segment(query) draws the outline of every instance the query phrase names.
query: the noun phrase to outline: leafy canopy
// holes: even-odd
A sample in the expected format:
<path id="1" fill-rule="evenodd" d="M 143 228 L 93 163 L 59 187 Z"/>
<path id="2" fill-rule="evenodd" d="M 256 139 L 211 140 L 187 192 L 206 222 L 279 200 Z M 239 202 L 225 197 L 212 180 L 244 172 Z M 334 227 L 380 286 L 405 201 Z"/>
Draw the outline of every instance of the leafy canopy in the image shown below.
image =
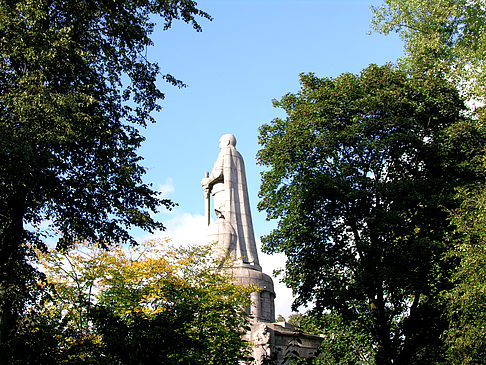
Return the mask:
<path id="1" fill-rule="evenodd" d="M 273 104 L 285 110 L 287 118 L 278 118 L 260 128 L 258 162 L 269 168 L 262 175 L 259 209 L 266 211 L 268 219 L 278 219 L 278 228 L 262 239 L 266 252 L 284 252 L 287 257 L 285 281 L 296 294 L 295 307 L 312 301 L 316 312 L 335 311 L 346 324 L 362 318 L 369 318 L 369 332 L 375 340 L 377 363 L 429 361 L 436 355 L 440 357 L 440 335 L 443 324 L 439 319 L 437 294 L 445 283 L 441 257 L 445 250 L 444 236 L 450 230 L 446 208 L 455 206 L 455 187 L 479 181 L 485 173 L 474 164 L 480 161 L 486 136 L 477 124 L 461 119 L 460 112 L 465 108 L 454 87 L 446 81 L 420 73 L 408 75 L 389 66 L 380 67 L 372 65 L 359 75 L 345 74 L 333 79 L 316 77 L 312 74 L 301 75 L 301 90 L 295 94 L 288 94 Z"/>
<path id="2" fill-rule="evenodd" d="M 450 325 L 445 335 L 451 361 L 457 364 L 474 364 L 481 363 L 486 356 L 486 227 L 486 193 L 484 188 L 478 189 L 460 189 L 459 195 L 463 201 L 460 208 L 456 210 L 452 216 L 452 221 L 457 226 L 456 234 L 453 240 L 454 246 L 450 253 L 452 257 L 459 259 L 459 263 L 452 277 L 455 286 L 450 290 L 443 293 L 446 300 Z"/>
<path id="3" fill-rule="evenodd" d="M 0 1 L 0 103 L 2 110 L 0 121 L 2 132 L 0 154 L 2 228 L 19 219 L 36 227 L 47 219 L 55 229 L 61 245 L 66 246 L 80 238 L 105 243 L 114 240 L 131 240 L 124 227 L 135 225 L 147 229 L 163 227 L 151 219 L 147 210 L 156 210 L 159 205 L 172 206 L 169 201 L 156 198 L 155 193 L 140 180 L 144 170 L 139 164 L 140 158 L 135 152 L 143 140 L 137 127 L 154 121 L 149 112 L 160 109 L 157 100 L 164 96 L 156 84 L 159 67 L 145 58 L 145 49 L 152 44 L 150 36 L 154 29 L 153 14 L 160 16 L 166 29 L 173 21 L 180 18 L 201 30 L 194 16 L 209 17 L 206 13 L 199 11 L 193 1 L 173 2 L 155 0 L 129 1 L 5 1 Z M 161 77 L 176 85 L 183 85 L 169 74 Z"/>
<path id="4" fill-rule="evenodd" d="M 415 69 L 441 70 L 457 82 L 461 90 L 465 91 L 467 96 L 484 101 L 486 80 L 486 3 L 482 0 L 385 0 L 382 6 L 373 8 L 374 15 L 373 24 L 374 29 L 385 34 L 394 31 L 398 32 L 405 42 L 406 62 L 410 68 Z"/>
<path id="5" fill-rule="evenodd" d="M 368 318 L 364 317 L 352 322 L 344 322 L 339 314 L 335 313 L 325 313 L 321 315 L 316 315 L 310 312 L 305 314 L 295 314 L 290 316 L 289 323 L 295 326 L 297 331 L 323 336 L 323 340 L 319 349 L 317 356 L 312 360 L 312 364 L 332 365 L 333 364 L 372 364 L 376 349 L 373 345 L 373 338 L 367 329 L 367 325 Z"/>
<path id="6" fill-rule="evenodd" d="M 408 67 L 425 72 L 444 72 L 464 93 L 470 101 L 481 101 L 471 106 L 483 105 L 477 111 L 477 124 L 483 127 L 485 122 L 486 70 L 485 66 L 486 52 L 486 2 L 478 0 L 442 0 L 438 1 L 420 0 L 386 0 L 383 6 L 375 9 L 374 25 L 377 30 L 386 33 L 394 30 L 400 33 L 405 42 L 407 54 L 405 61 Z M 483 221 L 485 191 L 484 182 L 477 184 L 465 186 L 459 190 L 458 199 L 462 200 L 462 208 L 451 211 L 451 221 L 457 228 L 451 239 L 451 247 L 447 257 L 456 259 L 458 263 L 451 277 L 454 286 L 443 293 L 447 308 L 449 327 L 444 336 L 448 347 L 449 360 L 455 363 L 480 363 L 484 361 L 485 351 L 484 341 L 485 333 L 484 319 L 486 311 L 486 299 L 482 293 L 484 289 L 484 219 Z M 484 149 L 484 142 L 479 140 L 468 148 L 477 149 Z M 463 138 L 462 130 L 458 128 L 456 138 Z M 479 169 L 484 169 L 484 163 L 476 163 Z"/>
<path id="7" fill-rule="evenodd" d="M 252 289 L 233 284 L 230 276 L 218 270 L 209 255 L 209 248 L 172 249 L 160 241 L 150 241 L 133 248 L 115 247 L 108 251 L 83 245 L 64 253 L 53 249 L 46 252 L 37 251 L 39 261 L 46 275 L 46 284 L 52 298 L 32 308 L 31 316 L 35 319 L 36 327 L 26 326 L 23 336 L 29 338 L 34 333 L 41 338 L 46 338 L 45 332 L 53 334 L 56 342 L 49 348 L 43 347 L 43 353 L 50 352 L 50 359 L 34 358 L 39 355 L 32 351 L 33 341 L 22 341 L 22 337 L 12 346 L 10 355 L 21 363 L 26 360 L 58 363 L 133 364 L 147 363 L 168 364 L 236 364 L 248 354 L 248 346 L 242 338 L 248 318 L 244 309 L 249 305 L 249 293 Z"/>
<path id="8" fill-rule="evenodd" d="M 150 231 L 164 227 L 149 215 L 161 207 L 171 208 L 173 203 L 161 197 L 141 180 L 144 173 L 137 150 L 144 139 L 139 130 L 152 121 L 151 111 L 161 109 L 157 101 L 164 97 L 156 80 L 161 78 L 179 87 L 184 85 L 171 75 L 161 73 L 158 65 L 145 57 L 147 48 L 153 44 L 150 37 L 154 29 L 153 19 L 159 20 L 167 30 L 175 20 L 181 20 L 200 30 L 197 18 L 210 18 L 208 14 L 196 8 L 196 2 L 188 0 L 116 0 L 85 0 L 73 1 L 51 0 L 0 0 L 0 142 L 0 349 L 9 336 L 28 301 L 35 301 L 29 286 L 35 285 L 38 275 L 28 262 L 33 257 L 25 242 L 42 246 L 47 234 L 55 235 L 59 248 L 68 249 L 75 241 L 86 241 L 105 246 L 112 242 L 134 242 L 128 231 L 134 226 Z"/>

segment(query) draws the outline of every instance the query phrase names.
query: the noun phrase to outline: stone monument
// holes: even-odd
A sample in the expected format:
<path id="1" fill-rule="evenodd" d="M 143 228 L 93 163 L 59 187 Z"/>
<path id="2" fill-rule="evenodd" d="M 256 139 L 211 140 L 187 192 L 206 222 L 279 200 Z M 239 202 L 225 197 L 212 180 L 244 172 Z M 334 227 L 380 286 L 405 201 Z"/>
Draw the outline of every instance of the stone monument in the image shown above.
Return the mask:
<path id="1" fill-rule="evenodd" d="M 303 338 L 306 342 L 306 347 L 298 346 L 297 353 L 302 353 L 302 357 L 309 357 L 314 353 L 322 339 L 317 336 L 305 335 L 305 338 L 295 332 L 288 323 L 275 323 L 275 308 L 274 304 L 275 294 L 272 278 L 263 272 L 259 262 L 252 221 L 243 159 L 241 155 L 236 149 L 236 137 L 231 134 L 225 134 L 220 138 L 219 143 L 220 152 L 211 172 L 207 172 L 201 182 L 203 188 L 205 200 L 205 212 L 209 228 L 209 240 L 215 244 L 215 253 L 220 267 L 231 272 L 236 282 L 246 286 L 253 285 L 260 289 L 251 293 L 251 305 L 247 312 L 251 315 L 250 331 L 245 337 L 255 345 L 253 356 L 258 365 L 266 358 L 276 358 L 276 363 L 284 364 L 283 356 L 285 349 L 295 351 L 295 345 L 291 342 L 298 336 L 303 337 L 297 342 L 302 343 Z M 211 223 L 211 195 L 213 199 L 213 203 L 216 220 Z M 224 266 L 229 258 L 232 265 Z"/>
<path id="2" fill-rule="evenodd" d="M 262 272 L 262 268 L 259 264 L 257 249 L 254 234 L 243 159 L 241 155 L 236 149 L 236 138 L 230 134 L 224 134 L 219 141 L 220 152 L 211 172 L 206 174 L 201 183 L 203 187 L 205 198 L 205 207 L 209 229 L 209 240 L 216 243 L 215 251 L 222 267 L 226 259 L 231 258 L 232 265 L 230 269 L 236 281 L 244 285 L 253 284 L 260 288 L 260 292 L 251 293 L 252 304 L 250 310 L 250 315 L 257 320 L 267 322 L 274 322 L 275 318 L 274 300 L 275 296 L 273 282 L 270 276 Z M 215 222 L 210 223 L 211 195 L 213 196 L 214 210 L 217 218 Z"/>

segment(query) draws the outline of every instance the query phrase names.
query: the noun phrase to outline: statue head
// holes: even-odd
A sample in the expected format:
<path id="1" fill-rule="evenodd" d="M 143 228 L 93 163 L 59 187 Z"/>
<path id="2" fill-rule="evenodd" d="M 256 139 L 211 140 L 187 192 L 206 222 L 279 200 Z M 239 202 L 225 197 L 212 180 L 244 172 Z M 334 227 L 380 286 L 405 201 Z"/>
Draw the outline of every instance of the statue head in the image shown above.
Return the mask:
<path id="1" fill-rule="evenodd" d="M 234 148 L 236 145 L 236 139 L 234 135 L 230 134 L 224 134 L 219 140 L 219 147 L 222 148 L 229 146 L 227 145 L 232 145 Z"/>

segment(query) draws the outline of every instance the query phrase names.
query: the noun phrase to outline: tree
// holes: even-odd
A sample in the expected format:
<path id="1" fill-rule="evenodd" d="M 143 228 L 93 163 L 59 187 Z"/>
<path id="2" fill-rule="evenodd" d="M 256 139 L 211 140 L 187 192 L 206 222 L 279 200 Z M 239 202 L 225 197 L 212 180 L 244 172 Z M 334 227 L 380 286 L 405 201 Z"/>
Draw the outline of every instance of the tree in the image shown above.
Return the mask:
<path id="1" fill-rule="evenodd" d="M 51 363 L 114 364 L 183 364 L 235 364 L 247 355 L 249 348 L 242 338 L 248 319 L 245 309 L 249 304 L 249 289 L 232 283 L 232 278 L 216 268 L 210 258 L 208 248 L 172 249 L 158 241 L 151 241 L 130 249 L 117 246 L 110 250 L 94 249 L 86 245 L 79 245 L 65 254 L 51 249 L 47 253 L 37 252 L 53 297 L 36 307 L 36 322 L 45 321 L 46 325 L 35 330 L 30 325 L 27 329 L 44 339 L 45 333 L 52 334 L 57 342 L 47 352 L 45 347 L 41 353 L 49 352 Z M 19 344 L 8 355 L 25 364 L 25 355 L 33 356 L 28 344 Z"/>
<path id="2" fill-rule="evenodd" d="M 486 3 L 482 0 L 385 0 L 383 6 L 373 8 L 374 15 L 373 26 L 375 30 L 387 34 L 392 31 L 397 31 L 405 42 L 406 60 L 407 65 L 413 69 L 440 70 L 457 82 L 468 97 L 472 97 L 484 102 L 486 94 Z"/>
<path id="3" fill-rule="evenodd" d="M 294 308 L 313 301 L 315 314 L 330 311 L 339 315 L 345 325 L 367 317 L 368 333 L 373 337 L 377 364 L 435 362 L 442 357 L 440 335 L 445 327 L 438 295 L 447 283 L 447 270 L 451 264 L 440 260 L 447 248 L 444 237 L 450 230 L 447 209 L 455 207 L 455 187 L 484 179 L 484 172 L 475 165 L 482 157 L 485 134 L 480 125 L 460 117 L 464 106 L 455 88 L 445 80 L 420 73 L 410 75 L 387 66 L 379 67 L 372 65 L 358 75 L 344 74 L 334 79 L 318 78 L 312 74 L 301 75 L 301 90 L 296 94 L 288 94 L 273 104 L 284 109 L 287 114 L 285 119 L 278 118 L 260 128 L 258 162 L 269 169 L 262 174 L 259 209 L 267 211 L 267 219 L 279 219 L 277 228 L 262 239 L 265 252 L 284 252 L 287 257 L 284 280 L 293 290 L 296 297 Z"/>
<path id="4" fill-rule="evenodd" d="M 486 2 L 478 0 L 443 0 L 439 1 L 419 0 L 386 0 L 384 6 L 375 9 L 374 25 L 376 30 L 386 33 L 394 30 L 400 33 L 405 43 L 407 55 L 405 63 L 408 67 L 426 72 L 442 72 L 455 82 L 469 100 L 480 102 L 475 115 L 478 124 L 484 125 L 486 118 L 484 105 L 486 94 Z M 445 334 L 452 363 L 479 363 L 483 361 L 485 351 L 482 339 L 484 334 L 484 318 L 486 314 L 486 298 L 480 293 L 484 288 L 484 274 L 481 267 L 484 263 L 484 240 L 482 234 L 485 222 L 481 218 L 484 211 L 484 198 L 486 191 L 483 183 L 472 186 L 463 186 L 458 193 L 459 199 L 463 199 L 462 208 L 451 211 L 451 220 L 457 227 L 449 256 L 458 260 L 457 268 L 452 277 L 454 288 L 444 293 L 448 308 L 449 328 Z M 477 141 L 471 148 L 484 148 L 483 141 Z M 457 138 L 462 138 L 460 129 Z M 477 164 L 483 168 L 484 164 Z"/>
<path id="5" fill-rule="evenodd" d="M 461 206 L 452 216 L 452 220 L 457 228 L 454 240 L 454 246 L 450 254 L 459 260 L 458 266 L 452 277 L 456 285 L 450 290 L 444 293 L 448 308 L 448 313 L 450 325 L 446 332 L 446 341 L 451 362 L 457 364 L 480 364 L 486 357 L 486 224 L 486 193 L 483 189 L 465 188 L 460 190 L 459 194 L 463 202 Z"/>
<path id="6" fill-rule="evenodd" d="M 167 30 L 174 20 L 181 19 L 200 31 L 196 17 L 210 18 L 208 14 L 197 9 L 195 1 L 129 0 L 113 1 L 95 0 L 63 1 L 59 0 L 0 0 L 0 106 L 2 110 L 0 117 L 0 262 L 0 347 L 10 336 L 27 302 L 32 302 L 27 286 L 37 281 L 36 272 L 27 262 L 32 256 L 24 242 L 42 246 L 45 235 L 54 234 L 59 248 L 68 248 L 76 241 L 84 240 L 106 246 L 111 242 L 133 241 L 128 232 L 131 225 L 150 230 L 164 227 L 148 214 L 162 206 L 170 208 L 173 202 L 159 198 L 153 190 L 141 180 L 144 171 L 136 151 L 143 139 L 138 130 L 154 120 L 149 113 L 160 108 L 158 101 L 163 95 L 156 83 L 158 75 L 173 85 L 184 86 L 171 75 L 161 75 L 158 66 L 145 58 L 145 49 L 152 44 L 150 36 L 154 29 L 153 19 L 158 15 Z M 51 230 L 42 229 L 47 223 Z"/>

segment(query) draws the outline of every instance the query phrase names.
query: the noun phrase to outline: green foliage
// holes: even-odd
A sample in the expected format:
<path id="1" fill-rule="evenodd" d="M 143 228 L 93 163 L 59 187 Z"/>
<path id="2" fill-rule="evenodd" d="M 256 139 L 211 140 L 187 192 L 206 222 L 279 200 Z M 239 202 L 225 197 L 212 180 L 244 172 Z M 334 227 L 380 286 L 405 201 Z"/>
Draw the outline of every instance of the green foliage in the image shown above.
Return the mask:
<path id="1" fill-rule="evenodd" d="M 373 346 L 374 341 L 367 329 L 370 325 L 369 318 L 364 317 L 352 322 L 345 323 L 342 318 L 338 313 L 324 313 L 320 315 L 315 315 L 311 312 L 303 315 L 301 314 L 291 316 L 289 323 L 293 324 L 299 331 L 323 336 L 323 341 L 319 350 L 319 355 L 313 360 L 312 364 L 374 364 L 373 358 L 376 350 Z"/>
<path id="2" fill-rule="evenodd" d="M 232 283 L 232 278 L 213 267 L 207 249 L 197 248 L 182 250 L 169 250 L 157 242 L 149 242 L 132 249 L 116 247 L 109 251 L 81 246 L 67 253 L 53 250 L 45 254 L 39 253 L 41 262 L 48 278 L 46 282 L 52 293 L 52 299 L 36 306 L 32 311 L 33 325 L 26 325 L 20 338 L 49 339 L 43 346 L 41 342 L 29 342 L 13 347 L 18 351 L 7 353 L 21 364 L 37 350 L 47 357 L 41 363 L 74 364 L 235 364 L 248 354 L 248 346 L 242 338 L 248 318 L 244 309 L 249 305 L 248 290 Z"/>
<path id="3" fill-rule="evenodd" d="M 486 93 L 486 3 L 482 0 L 385 0 L 383 6 L 374 8 L 374 29 L 386 34 L 392 31 L 398 32 L 404 41 L 407 56 L 406 61 L 409 67 L 416 70 L 421 69 L 440 70 L 445 72 L 456 81 L 469 97 L 473 97 L 484 101 Z"/>
<path id="4" fill-rule="evenodd" d="M 382 7 L 374 9 L 374 28 L 386 34 L 393 30 L 399 32 L 405 42 L 407 56 L 404 64 L 416 71 L 445 73 L 449 79 L 454 81 L 470 100 L 484 103 L 486 95 L 486 3 L 481 0 L 386 0 Z M 454 246 L 448 254 L 449 259 L 454 257 L 459 263 L 453 277 L 454 288 L 445 292 L 445 296 L 450 324 L 445 336 L 451 361 L 455 363 L 483 363 L 485 358 L 484 341 L 484 319 L 486 311 L 486 299 L 482 294 L 484 278 L 484 238 L 481 233 L 484 229 L 485 222 L 481 219 L 484 208 L 484 183 L 473 186 L 466 186 L 460 189 L 458 198 L 463 200 L 462 208 L 452 211 L 452 223 L 458 227 L 453 240 Z M 464 126 L 451 130 L 451 138 L 464 143 L 463 151 L 471 150 L 470 154 L 478 156 L 477 150 L 484 150 L 484 141 L 480 138 L 468 138 L 473 135 L 471 128 Z M 478 124 L 483 129 L 485 112 L 484 107 L 477 109 Z M 484 169 L 484 164 L 476 159 L 473 164 L 479 169 Z"/>
<path id="5" fill-rule="evenodd" d="M 483 362 L 486 357 L 486 228 L 486 194 L 485 189 L 461 189 L 460 196 L 463 200 L 461 207 L 452 214 L 452 220 L 457 228 L 454 248 L 450 254 L 459 260 L 459 264 L 453 276 L 455 287 L 444 294 L 448 305 L 448 314 L 450 318 L 450 326 L 446 333 L 446 341 L 448 345 L 451 361 L 456 364 L 478 364 Z"/>
<path id="6" fill-rule="evenodd" d="M 171 208 L 173 203 L 160 197 L 140 179 L 145 171 L 136 152 L 143 139 L 138 130 L 153 120 L 150 113 L 161 108 L 157 101 L 164 96 L 156 83 L 158 76 L 172 84 L 184 86 L 172 76 L 161 74 L 158 66 L 144 57 L 146 48 L 152 44 L 150 36 L 154 29 L 153 19 L 160 19 L 165 30 L 177 19 L 192 24 L 196 30 L 200 30 L 196 17 L 210 18 L 207 14 L 197 9 L 194 1 L 130 0 L 109 1 L 101 0 L 62 1 L 58 0 L 0 0 L 0 130 L 0 314 L 0 346 L 8 337 L 29 298 L 27 286 L 36 281 L 35 272 L 27 263 L 30 254 L 22 244 L 26 242 L 41 245 L 46 234 L 56 234 L 59 248 L 69 248 L 74 242 L 82 240 L 104 245 L 110 242 L 133 241 L 128 232 L 130 227 L 137 226 L 150 231 L 164 226 L 151 218 L 150 211 L 156 211 L 160 206 Z"/>
<path id="7" fill-rule="evenodd" d="M 260 130 L 260 142 L 263 147 L 258 154 L 258 162 L 267 167 L 262 180 L 259 209 L 266 210 L 268 219 L 278 219 L 278 228 L 262 239 L 266 252 L 284 252 L 287 257 L 285 281 L 296 294 L 295 307 L 313 301 L 317 312 L 323 313 L 328 310 L 339 315 L 345 326 L 367 318 L 367 333 L 373 337 L 376 354 L 374 361 L 379 364 L 394 361 L 409 363 L 431 362 L 441 360 L 441 344 L 439 337 L 445 326 L 436 296 L 447 284 L 447 264 L 440 260 L 447 248 L 444 237 L 451 228 L 447 219 L 447 209 L 457 206 L 454 197 L 456 187 L 481 181 L 485 173 L 474 164 L 484 154 L 481 147 L 467 148 L 472 145 L 483 146 L 486 136 L 480 125 L 467 120 L 461 120 L 460 113 L 465 108 L 454 87 L 444 80 L 419 73 L 410 76 L 389 66 L 371 66 L 358 75 L 344 74 L 334 79 L 318 78 L 311 74 L 301 76 L 301 90 L 296 94 L 288 94 L 274 104 L 285 110 L 288 116 L 263 125 Z"/>

